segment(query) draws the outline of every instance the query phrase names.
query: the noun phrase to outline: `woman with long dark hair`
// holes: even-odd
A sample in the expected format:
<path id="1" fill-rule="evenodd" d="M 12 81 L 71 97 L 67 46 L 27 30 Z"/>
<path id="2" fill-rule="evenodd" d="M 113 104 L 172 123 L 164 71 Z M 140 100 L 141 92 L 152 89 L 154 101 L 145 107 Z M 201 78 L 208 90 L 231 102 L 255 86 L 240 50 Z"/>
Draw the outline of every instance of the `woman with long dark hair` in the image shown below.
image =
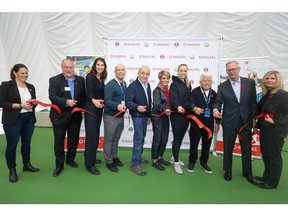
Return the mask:
<path id="1" fill-rule="evenodd" d="M 96 168 L 95 163 L 101 163 L 101 160 L 97 160 L 96 157 L 99 142 L 100 128 L 102 117 L 104 105 L 104 93 L 105 81 L 107 77 L 107 66 L 104 58 L 98 57 L 94 62 L 92 66 L 91 71 L 86 77 L 86 82 L 87 100 L 85 104 L 85 108 L 90 112 L 95 115 L 88 114 L 90 113 L 85 113 L 85 131 L 86 135 L 85 146 L 85 162 L 86 170 L 95 175 L 99 175 L 100 171 Z"/>

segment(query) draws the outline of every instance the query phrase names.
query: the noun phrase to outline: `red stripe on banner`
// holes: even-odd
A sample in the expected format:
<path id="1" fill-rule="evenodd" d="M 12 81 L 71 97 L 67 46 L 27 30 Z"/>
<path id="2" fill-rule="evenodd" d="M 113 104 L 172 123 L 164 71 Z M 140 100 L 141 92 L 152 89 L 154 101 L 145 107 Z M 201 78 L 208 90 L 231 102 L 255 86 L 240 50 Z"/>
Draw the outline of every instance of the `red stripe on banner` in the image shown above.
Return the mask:
<path id="1" fill-rule="evenodd" d="M 33 105 L 34 104 L 39 104 L 44 107 L 50 107 L 54 108 L 57 112 L 59 117 L 61 116 L 61 109 L 59 108 L 60 107 L 54 104 L 47 104 L 37 100 L 33 99 L 26 102 L 28 102 L 28 103 Z"/>
<path id="2" fill-rule="evenodd" d="M 207 131 L 208 135 L 208 139 L 211 139 L 212 137 L 212 131 L 199 120 L 196 116 L 190 114 L 186 116 L 188 117 L 186 118 L 192 119 L 198 126 L 198 127 L 202 129 L 202 128 Z"/>
<path id="3" fill-rule="evenodd" d="M 76 112 L 84 112 L 94 116 L 99 119 L 101 120 L 101 118 L 87 110 L 82 108 L 76 107 L 74 109 L 73 107 L 71 114 L 75 113 Z"/>
<path id="4" fill-rule="evenodd" d="M 266 113 L 262 113 L 258 115 L 255 117 L 255 120 L 260 118 L 264 118 L 264 117 L 268 116 L 273 119 L 274 118 L 274 114 Z M 242 138 L 240 134 L 240 133 L 247 125 L 253 121 L 253 119 L 251 120 L 239 129 L 238 136 L 239 141 L 243 139 Z"/>

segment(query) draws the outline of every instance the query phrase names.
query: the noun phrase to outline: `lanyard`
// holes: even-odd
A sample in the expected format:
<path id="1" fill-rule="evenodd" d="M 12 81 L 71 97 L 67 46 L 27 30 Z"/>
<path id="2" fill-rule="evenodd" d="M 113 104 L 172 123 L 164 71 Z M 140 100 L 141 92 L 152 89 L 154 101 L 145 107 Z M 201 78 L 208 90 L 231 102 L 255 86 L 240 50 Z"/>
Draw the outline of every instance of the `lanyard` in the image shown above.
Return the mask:
<path id="1" fill-rule="evenodd" d="M 116 79 L 115 79 L 118 83 L 120 87 L 121 91 L 123 95 L 124 101 L 125 99 L 125 83 L 124 79 L 122 83 L 121 83 Z"/>
<path id="2" fill-rule="evenodd" d="M 210 101 L 210 95 L 211 91 L 209 88 L 208 97 L 206 96 L 205 92 L 201 87 L 201 91 L 202 93 L 207 106 L 207 108 L 208 108 Z"/>

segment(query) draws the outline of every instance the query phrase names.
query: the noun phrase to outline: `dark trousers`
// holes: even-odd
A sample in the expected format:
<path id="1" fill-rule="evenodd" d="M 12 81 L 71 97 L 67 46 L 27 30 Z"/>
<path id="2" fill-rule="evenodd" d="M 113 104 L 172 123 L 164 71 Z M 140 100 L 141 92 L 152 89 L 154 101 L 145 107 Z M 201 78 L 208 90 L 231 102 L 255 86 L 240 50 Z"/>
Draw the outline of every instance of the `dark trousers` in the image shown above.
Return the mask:
<path id="1" fill-rule="evenodd" d="M 6 162 L 9 169 L 12 168 L 16 167 L 16 151 L 18 143 L 21 135 L 21 144 L 22 142 L 21 148 L 22 160 L 23 164 L 30 162 L 30 149 L 31 140 L 34 130 L 34 121 L 35 119 L 32 112 L 26 112 L 28 113 L 24 113 L 20 114 L 16 124 L 12 125 L 3 125 L 3 127 L 5 134 L 7 143 L 5 155 L 6 159 Z"/>
<path id="2" fill-rule="evenodd" d="M 252 136 L 251 131 L 251 127 L 246 127 L 241 131 L 240 136 L 242 137 L 242 141 L 240 141 L 242 160 L 242 173 L 245 174 L 252 174 L 251 150 L 251 142 Z M 233 151 L 235 143 L 236 138 L 238 133 L 238 129 L 234 129 L 228 128 L 223 127 L 223 132 L 224 152 L 223 169 L 226 171 L 231 171 L 232 169 L 232 165 Z"/>
<path id="3" fill-rule="evenodd" d="M 199 128 L 197 124 L 195 122 L 191 122 L 190 130 L 189 131 L 190 145 L 189 154 L 190 152 L 189 158 L 189 162 L 191 162 L 195 164 L 198 158 L 198 148 L 200 139 L 202 138 L 202 142 L 201 153 L 200 162 L 201 164 L 205 164 L 208 162 L 211 144 L 212 138 L 210 139 L 208 139 L 208 132 L 203 129 Z M 212 132 L 213 134 L 213 128 L 209 128 Z"/>
<path id="4" fill-rule="evenodd" d="M 159 157 L 163 157 L 168 139 L 169 135 L 169 117 L 165 115 L 160 117 L 156 116 L 152 116 L 153 136 L 153 140 L 152 144 L 151 153 L 152 159 L 158 159 Z"/>
<path id="5" fill-rule="evenodd" d="M 179 161 L 179 154 L 182 141 L 189 126 L 189 121 L 186 117 L 186 115 L 181 115 L 175 114 L 177 115 L 171 115 L 170 120 L 171 118 L 171 123 L 173 134 L 172 151 L 175 163 Z"/>
<path id="6" fill-rule="evenodd" d="M 88 106 L 86 103 L 86 106 L 90 112 L 91 112 L 97 116 L 97 117 L 87 113 L 85 113 L 85 132 L 86 136 L 85 141 L 85 165 L 86 167 L 90 167 L 95 166 L 96 160 L 96 156 L 99 142 L 100 130 L 103 109 L 99 109 L 94 106 L 90 101 Z"/>
<path id="7" fill-rule="evenodd" d="M 264 171 L 263 176 L 266 181 L 273 186 L 277 186 L 279 183 L 282 171 L 283 163 L 281 154 L 284 143 L 284 138 L 288 135 L 284 132 L 282 133 L 278 131 L 269 130 L 265 130 L 261 129 L 260 134 L 260 142 L 261 152 L 264 164 Z"/>
<path id="8" fill-rule="evenodd" d="M 64 142 L 66 131 L 67 133 L 67 146 L 68 150 L 66 156 L 66 162 L 70 162 L 75 160 L 79 139 L 79 135 L 81 123 L 81 119 L 77 118 L 73 118 L 74 113 L 67 125 L 62 125 L 64 126 L 58 125 L 53 125 L 54 139 L 54 152 L 56 159 L 55 164 L 56 162 L 56 167 L 63 167 L 64 165 L 65 157 L 64 146 Z"/>

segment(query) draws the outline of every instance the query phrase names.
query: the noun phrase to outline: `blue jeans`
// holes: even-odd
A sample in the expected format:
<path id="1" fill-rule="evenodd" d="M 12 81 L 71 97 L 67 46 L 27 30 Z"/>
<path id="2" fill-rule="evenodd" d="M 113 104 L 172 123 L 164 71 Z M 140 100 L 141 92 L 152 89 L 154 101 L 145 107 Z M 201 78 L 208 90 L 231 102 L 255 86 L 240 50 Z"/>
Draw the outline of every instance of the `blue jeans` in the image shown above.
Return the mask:
<path id="1" fill-rule="evenodd" d="M 139 166 L 141 162 L 141 157 L 143 150 L 144 140 L 146 135 L 147 125 L 147 119 L 146 117 L 142 118 L 138 117 L 132 117 L 134 129 L 133 143 L 132 160 L 132 166 Z"/>
<path id="2" fill-rule="evenodd" d="M 21 141 L 22 145 L 21 148 L 22 160 L 23 164 L 30 162 L 30 146 L 31 140 L 34 130 L 35 121 L 34 114 L 31 112 L 26 112 L 28 113 L 24 113 L 20 114 L 16 124 L 12 125 L 3 125 L 3 130 L 4 128 L 7 144 L 6 151 L 5 153 L 7 165 L 9 169 L 12 168 L 16 167 L 16 151 L 17 145 L 20 137 L 21 135 Z"/>

